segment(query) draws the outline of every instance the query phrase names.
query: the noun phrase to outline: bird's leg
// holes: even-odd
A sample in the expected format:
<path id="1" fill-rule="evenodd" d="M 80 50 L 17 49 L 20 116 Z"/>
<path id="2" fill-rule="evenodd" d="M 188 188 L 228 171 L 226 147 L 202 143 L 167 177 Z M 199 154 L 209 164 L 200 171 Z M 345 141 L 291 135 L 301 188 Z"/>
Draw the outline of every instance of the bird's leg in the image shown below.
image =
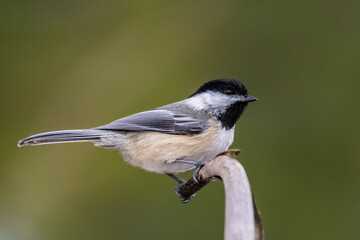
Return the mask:
<path id="1" fill-rule="evenodd" d="M 175 175 L 171 173 L 166 173 L 166 175 L 167 175 L 179 183 L 180 185 L 185 183 L 186 181 L 181 178 L 180 178 Z"/>
<path id="2" fill-rule="evenodd" d="M 200 170 L 205 164 L 205 163 L 199 161 L 189 160 L 177 159 L 173 162 L 178 163 L 180 163 L 191 164 L 196 166 L 196 169 L 193 174 L 193 178 L 196 183 L 200 183 L 199 182 L 197 178 L 198 174 Z"/>

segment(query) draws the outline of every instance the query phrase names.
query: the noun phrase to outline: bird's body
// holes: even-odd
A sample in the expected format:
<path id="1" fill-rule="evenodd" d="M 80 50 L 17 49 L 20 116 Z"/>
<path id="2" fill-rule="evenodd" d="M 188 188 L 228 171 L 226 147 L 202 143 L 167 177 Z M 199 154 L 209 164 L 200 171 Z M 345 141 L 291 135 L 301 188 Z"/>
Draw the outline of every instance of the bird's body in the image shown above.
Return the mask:
<path id="1" fill-rule="evenodd" d="M 205 84 L 195 93 L 187 99 L 148 111 L 132 115 L 115 121 L 109 124 L 95 128 L 80 130 L 66 130 L 37 134 L 19 141 L 19 146 L 57 143 L 66 142 L 91 142 L 100 147 L 119 150 L 126 161 L 133 165 L 152 172 L 167 173 L 182 172 L 194 168 L 194 165 L 177 161 L 182 160 L 206 163 L 221 153 L 227 150 L 233 141 L 235 124 L 248 103 L 257 99 L 247 95 L 247 90 L 242 84 L 234 80 L 223 79 L 209 82 Z"/>
<path id="2" fill-rule="evenodd" d="M 230 131 L 221 131 L 221 124 L 220 124 L 214 120 L 209 120 L 209 124 L 212 125 L 211 130 L 194 136 L 184 135 L 172 135 L 161 133 L 155 133 L 147 132 L 143 133 L 133 132 L 125 133 L 131 135 L 124 138 L 125 143 L 121 146 L 119 148 L 125 160 L 135 166 L 137 166 L 149 171 L 163 173 L 182 172 L 194 168 L 193 165 L 182 163 L 175 163 L 175 159 L 198 161 L 206 163 L 219 154 L 227 150 L 233 141 L 234 135 L 234 128 Z"/>

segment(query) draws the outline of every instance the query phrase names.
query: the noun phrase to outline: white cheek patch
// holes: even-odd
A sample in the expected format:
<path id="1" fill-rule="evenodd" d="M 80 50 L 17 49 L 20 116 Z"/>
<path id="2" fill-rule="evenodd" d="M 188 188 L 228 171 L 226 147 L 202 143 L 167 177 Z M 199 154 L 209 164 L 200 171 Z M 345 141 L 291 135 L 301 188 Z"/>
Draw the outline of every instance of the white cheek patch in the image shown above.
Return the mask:
<path id="1" fill-rule="evenodd" d="M 211 98 L 210 94 L 206 93 L 202 93 L 202 94 L 197 95 L 185 100 L 187 104 L 191 106 L 193 108 L 197 110 L 202 110 L 206 109 L 209 105 L 210 100 L 211 102 Z"/>
<path id="2" fill-rule="evenodd" d="M 222 93 L 210 91 L 211 92 L 204 92 L 185 100 L 185 104 L 186 103 L 193 108 L 200 111 L 203 110 L 209 110 L 216 114 L 219 114 L 225 112 L 227 108 L 227 107 L 240 100 L 239 96 L 231 96 L 222 94 Z"/>

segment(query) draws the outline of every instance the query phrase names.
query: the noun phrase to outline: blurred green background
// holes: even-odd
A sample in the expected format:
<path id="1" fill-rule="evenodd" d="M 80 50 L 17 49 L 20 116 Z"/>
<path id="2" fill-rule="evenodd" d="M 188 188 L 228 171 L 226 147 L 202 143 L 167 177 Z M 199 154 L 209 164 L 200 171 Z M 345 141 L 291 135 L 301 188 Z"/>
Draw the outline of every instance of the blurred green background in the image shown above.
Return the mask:
<path id="1" fill-rule="evenodd" d="M 360 133 L 359 129 L 360 51 L 360 1 L 101 1 L 18 1 L 0 2 L 0 106 L 1 110 L 0 205 L 0 240 L 115 239 L 221 239 L 223 235 L 224 209 L 224 191 L 220 181 L 203 188 L 188 205 L 182 204 L 173 193 L 176 183 L 166 176 L 147 172 L 124 163 L 119 153 L 94 147 L 90 144 L 67 144 L 17 148 L 17 141 L 23 137 L 44 131 L 95 127 L 134 113 L 183 99 L 191 94 L 206 81 L 224 77 L 239 79 L 259 101 L 250 105 L 238 123 L 233 148 L 241 148 L 244 152 L 238 157 L 246 169 L 262 213 L 267 239 L 360 239 L 358 228 L 360 211 Z"/>

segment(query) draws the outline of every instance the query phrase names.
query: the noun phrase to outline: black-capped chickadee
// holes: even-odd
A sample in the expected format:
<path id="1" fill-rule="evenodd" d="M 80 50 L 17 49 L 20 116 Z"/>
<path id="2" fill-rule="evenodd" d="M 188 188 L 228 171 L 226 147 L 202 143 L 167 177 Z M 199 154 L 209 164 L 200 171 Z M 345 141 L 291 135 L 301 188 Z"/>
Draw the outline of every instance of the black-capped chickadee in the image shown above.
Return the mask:
<path id="1" fill-rule="evenodd" d="M 47 144 L 71 142 L 91 142 L 100 147 L 119 150 L 125 160 L 131 164 L 152 172 L 163 173 L 167 174 L 179 182 L 184 182 L 172 173 L 182 172 L 197 167 L 194 177 L 203 165 L 228 149 L 233 142 L 235 124 L 243 112 L 249 102 L 258 100 L 249 95 L 244 85 L 234 79 L 221 79 L 208 82 L 203 85 L 187 99 L 167 105 L 148 111 L 138 113 L 115 121 L 106 125 L 90 129 L 56 131 L 37 134 L 26 138 L 19 141 L 18 146 Z"/>

